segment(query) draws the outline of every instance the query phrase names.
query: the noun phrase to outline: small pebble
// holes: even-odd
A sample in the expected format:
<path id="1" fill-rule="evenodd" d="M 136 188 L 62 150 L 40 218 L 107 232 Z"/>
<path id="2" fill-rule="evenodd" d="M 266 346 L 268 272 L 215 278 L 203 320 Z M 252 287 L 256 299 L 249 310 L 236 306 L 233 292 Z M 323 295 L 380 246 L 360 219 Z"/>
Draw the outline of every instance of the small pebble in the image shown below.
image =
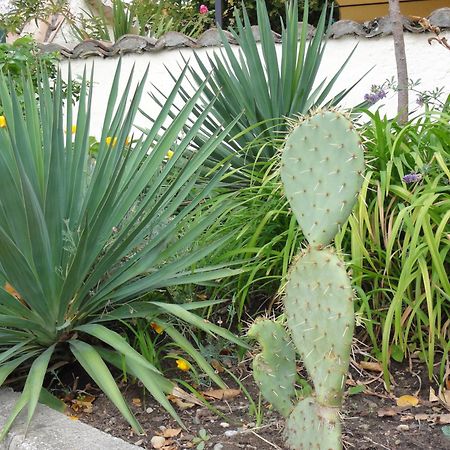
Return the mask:
<path id="1" fill-rule="evenodd" d="M 142 445 L 144 441 L 142 440 L 144 439 L 142 439 L 138 440 L 138 441 L 133 444 L 137 446 L 138 446 Z"/>
<path id="2" fill-rule="evenodd" d="M 408 431 L 410 429 L 409 425 L 403 424 L 399 425 L 395 428 L 399 431 Z"/>
<path id="3" fill-rule="evenodd" d="M 222 450 L 223 448 L 223 444 L 219 443 L 218 443 L 214 445 L 213 450 Z"/>
<path id="4" fill-rule="evenodd" d="M 224 432 L 224 435 L 227 437 L 232 437 L 238 434 L 239 432 L 236 430 L 228 430 Z"/>
<path id="5" fill-rule="evenodd" d="M 253 428 L 257 425 L 256 424 L 255 422 L 251 422 L 247 424 L 247 427 L 249 428 Z"/>
<path id="6" fill-rule="evenodd" d="M 151 413 L 155 410 L 154 409 L 150 407 L 149 406 L 146 410 L 145 409 L 146 413 L 150 414 Z"/>
<path id="7" fill-rule="evenodd" d="M 225 422 L 221 422 L 220 425 L 222 428 L 228 428 L 230 426 L 229 423 Z"/>

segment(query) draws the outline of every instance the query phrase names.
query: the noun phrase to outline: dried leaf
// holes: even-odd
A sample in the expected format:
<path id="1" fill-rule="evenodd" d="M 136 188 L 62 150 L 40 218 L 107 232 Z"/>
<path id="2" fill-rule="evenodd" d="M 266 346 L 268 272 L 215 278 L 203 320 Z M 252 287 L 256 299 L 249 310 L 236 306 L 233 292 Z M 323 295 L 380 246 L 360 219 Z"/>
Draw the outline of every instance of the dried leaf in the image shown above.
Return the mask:
<path id="1" fill-rule="evenodd" d="M 239 389 L 216 389 L 214 390 L 210 390 L 202 392 L 206 397 L 213 398 L 217 400 L 229 400 L 238 396 L 242 393 Z"/>
<path id="2" fill-rule="evenodd" d="M 450 414 L 441 414 L 443 415 L 439 415 L 435 418 L 437 419 L 437 423 L 442 424 L 450 424 Z"/>
<path id="3" fill-rule="evenodd" d="M 439 393 L 439 395 L 438 396 L 441 401 L 448 406 L 450 406 L 450 390 L 442 389 Z"/>
<path id="4" fill-rule="evenodd" d="M 204 406 L 204 404 L 193 395 L 186 392 L 177 386 L 174 386 L 174 387 L 170 395 L 177 398 L 184 400 L 189 403 L 192 403 L 200 406 Z"/>
<path id="5" fill-rule="evenodd" d="M 385 408 L 378 410 L 377 414 L 379 418 L 380 417 L 392 417 L 397 415 L 398 413 L 398 411 L 392 408 Z"/>
<path id="6" fill-rule="evenodd" d="M 417 406 L 419 402 L 419 400 L 417 397 L 409 395 L 403 395 L 397 399 L 397 406 L 401 407 L 410 406 Z"/>
<path id="7" fill-rule="evenodd" d="M 179 435 L 181 431 L 181 428 L 171 429 L 173 428 L 166 428 L 163 432 L 163 436 L 166 438 L 170 438 L 175 437 Z"/>
<path id="8" fill-rule="evenodd" d="M 133 398 L 132 401 L 133 405 L 140 407 L 142 404 L 142 402 L 140 398 Z"/>
<path id="9" fill-rule="evenodd" d="M 383 371 L 382 367 L 379 362 L 361 361 L 359 364 L 360 368 L 365 370 L 377 372 L 381 372 Z"/>
<path id="10" fill-rule="evenodd" d="M 431 416 L 428 414 L 416 414 L 414 417 L 415 420 L 422 421 L 429 421 L 431 420 L 433 416 Z"/>
<path id="11" fill-rule="evenodd" d="M 67 417 L 71 420 L 75 421 L 79 420 L 78 416 L 72 415 L 68 415 Z"/>
<path id="12" fill-rule="evenodd" d="M 212 359 L 211 362 L 211 366 L 219 373 L 225 372 L 224 371 L 224 369 L 220 362 L 215 359 Z"/>
<path id="13" fill-rule="evenodd" d="M 195 406 L 195 404 L 191 402 L 184 401 L 184 400 L 172 395 L 169 395 L 166 397 L 180 409 L 185 410 L 185 409 L 189 409 Z"/>
<path id="14" fill-rule="evenodd" d="M 430 386 L 429 398 L 429 402 L 438 402 L 439 400 L 439 399 L 436 395 L 435 390 L 431 387 Z"/>

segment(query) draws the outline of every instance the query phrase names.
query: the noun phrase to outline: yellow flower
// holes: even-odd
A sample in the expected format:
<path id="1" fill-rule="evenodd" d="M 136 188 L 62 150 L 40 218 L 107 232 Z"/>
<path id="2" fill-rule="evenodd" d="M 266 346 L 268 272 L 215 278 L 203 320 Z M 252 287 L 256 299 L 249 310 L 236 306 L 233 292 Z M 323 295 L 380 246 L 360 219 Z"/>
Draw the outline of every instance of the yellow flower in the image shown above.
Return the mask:
<path id="1" fill-rule="evenodd" d="M 131 140 L 128 136 L 125 141 L 125 145 L 128 146 L 130 145 L 132 141 Z"/>
<path id="2" fill-rule="evenodd" d="M 179 370 L 184 371 L 189 371 L 191 367 L 189 363 L 186 360 L 182 359 L 177 359 L 176 361 L 177 367 Z"/>
<path id="3" fill-rule="evenodd" d="M 77 125 L 72 125 L 71 130 L 71 134 L 75 134 L 77 129 Z"/>
<path id="4" fill-rule="evenodd" d="M 172 157 L 173 157 L 174 153 L 173 151 L 169 150 L 168 149 L 167 155 L 166 155 L 169 161 Z"/>
<path id="5" fill-rule="evenodd" d="M 150 324 L 151 328 L 159 334 L 160 334 L 164 331 L 163 327 L 162 327 L 156 323 L 155 322 L 151 322 Z"/>
<path id="6" fill-rule="evenodd" d="M 117 137 L 113 137 L 109 136 L 107 137 L 106 137 L 105 141 L 107 145 L 111 145 L 113 148 L 117 143 Z"/>
<path id="7" fill-rule="evenodd" d="M 0 116 L 0 128 L 6 128 L 6 120 L 5 116 L 1 115 Z"/>

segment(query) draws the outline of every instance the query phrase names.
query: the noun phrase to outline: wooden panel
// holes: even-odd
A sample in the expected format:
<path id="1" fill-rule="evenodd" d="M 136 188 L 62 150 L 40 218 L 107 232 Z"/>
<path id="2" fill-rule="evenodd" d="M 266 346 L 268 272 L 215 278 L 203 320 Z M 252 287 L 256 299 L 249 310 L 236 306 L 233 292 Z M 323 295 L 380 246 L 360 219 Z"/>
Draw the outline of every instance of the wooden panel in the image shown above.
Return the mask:
<path id="1" fill-rule="evenodd" d="M 341 6 L 358 6 L 362 5 L 381 4 L 388 4 L 388 0 L 338 0 L 337 3 Z M 424 2 L 430 2 L 430 0 L 400 0 L 400 3 L 416 1 L 415 2 L 421 1 Z"/>
<path id="2" fill-rule="evenodd" d="M 376 0 L 371 0 L 371 4 L 360 4 L 366 0 L 341 0 L 340 5 L 345 1 L 352 1 L 354 6 L 340 6 L 339 10 L 341 19 L 349 20 L 353 20 L 361 22 L 373 19 L 377 17 L 388 15 L 388 2 L 375 4 Z M 449 0 L 414 0 L 410 1 L 401 1 L 401 11 L 403 15 L 426 16 L 436 9 L 450 6 L 449 5 Z M 359 5 L 355 5 L 358 1 Z"/>

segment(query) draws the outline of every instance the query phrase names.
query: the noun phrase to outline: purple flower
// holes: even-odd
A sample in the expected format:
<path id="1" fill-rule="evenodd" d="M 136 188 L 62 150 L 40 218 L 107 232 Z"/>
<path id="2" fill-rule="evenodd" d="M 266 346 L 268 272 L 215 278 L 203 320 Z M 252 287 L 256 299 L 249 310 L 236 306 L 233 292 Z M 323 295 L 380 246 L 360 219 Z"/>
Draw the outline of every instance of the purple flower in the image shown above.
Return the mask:
<path id="1" fill-rule="evenodd" d="M 201 4 L 199 8 L 199 13 L 202 14 L 207 14 L 209 11 L 208 7 L 206 5 L 202 4 Z"/>
<path id="2" fill-rule="evenodd" d="M 386 97 L 386 93 L 383 89 L 375 87 L 372 87 L 372 92 L 364 95 L 364 100 L 372 105 L 376 103 L 380 100 Z"/>
<path id="3" fill-rule="evenodd" d="M 418 182 L 422 179 L 422 175 L 419 173 L 411 172 L 403 177 L 402 180 L 407 184 Z"/>

